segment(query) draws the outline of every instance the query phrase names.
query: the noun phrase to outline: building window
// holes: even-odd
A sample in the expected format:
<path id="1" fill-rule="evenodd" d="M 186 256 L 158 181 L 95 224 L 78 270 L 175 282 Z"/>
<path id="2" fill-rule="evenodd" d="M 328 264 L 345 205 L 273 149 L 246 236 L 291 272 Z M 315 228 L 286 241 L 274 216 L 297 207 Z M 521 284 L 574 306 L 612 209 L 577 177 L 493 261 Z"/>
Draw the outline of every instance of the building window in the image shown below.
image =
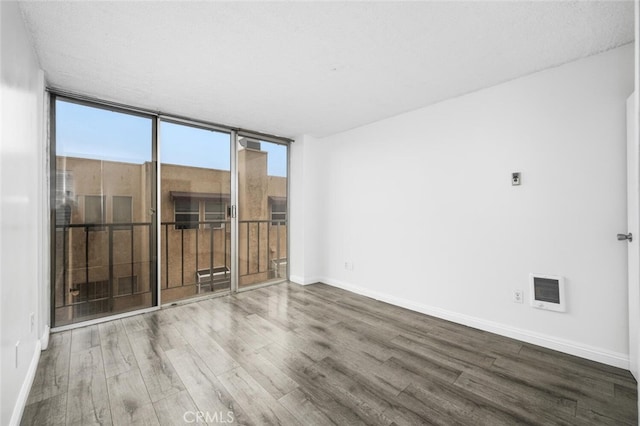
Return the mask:
<path id="1" fill-rule="evenodd" d="M 204 201 L 204 220 L 208 222 L 211 221 L 215 221 L 212 223 L 207 223 L 204 227 L 220 229 L 224 227 L 224 223 L 222 221 L 226 221 L 226 206 L 224 202 L 212 201 Z"/>
<path id="2" fill-rule="evenodd" d="M 112 222 L 117 224 L 118 223 L 125 223 L 129 224 L 133 222 L 132 217 L 132 196 L 113 196 L 112 201 Z M 130 226 L 120 226 L 113 229 L 130 229 Z"/>
<path id="3" fill-rule="evenodd" d="M 286 201 L 273 201 L 271 205 L 271 221 L 272 225 L 286 225 L 287 213 L 287 208 Z"/>
<path id="4" fill-rule="evenodd" d="M 175 199 L 175 223 L 176 221 L 175 229 L 198 229 L 200 203 L 196 200 L 188 199 Z"/>
<path id="5" fill-rule="evenodd" d="M 102 196 L 95 196 L 85 195 L 84 200 L 84 224 L 103 224 L 105 221 L 105 205 L 106 197 Z"/>
<path id="6" fill-rule="evenodd" d="M 229 194 L 211 193 L 202 193 L 180 192 L 171 191 L 170 195 L 174 202 L 175 214 L 175 229 L 196 229 L 201 228 L 212 229 L 220 229 L 225 228 L 225 222 L 227 218 L 227 207 L 229 200 Z"/>

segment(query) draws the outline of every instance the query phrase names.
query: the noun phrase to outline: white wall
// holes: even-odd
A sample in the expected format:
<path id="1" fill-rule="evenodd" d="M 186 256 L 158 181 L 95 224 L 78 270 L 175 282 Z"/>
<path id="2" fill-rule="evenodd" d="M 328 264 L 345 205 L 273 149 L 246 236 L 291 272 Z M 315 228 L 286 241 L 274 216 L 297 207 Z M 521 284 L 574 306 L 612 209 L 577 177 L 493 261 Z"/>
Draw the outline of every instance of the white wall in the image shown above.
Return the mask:
<path id="1" fill-rule="evenodd" d="M 45 255 L 49 247 L 43 231 L 47 226 L 43 194 L 46 188 L 45 149 L 43 133 L 44 79 L 23 24 L 19 8 L 16 3 L 2 1 L 0 5 L 1 32 L 0 141 L 0 338 L 1 345 L 0 376 L 0 424 L 4 425 L 18 423 L 32 381 L 40 350 L 39 337 L 48 320 L 38 309 L 43 303 L 39 299 L 45 291 L 47 276 Z M 36 322 L 32 331 L 30 325 L 30 313 L 35 313 Z M 16 360 L 16 345 L 19 341 L 18 354 Z"/>
<path id="2" fill-rule="evenodd" d="M 626 46 L 330 137 L 305 142 L 304 165 L 316 164 L 304 199 L 315 198 L 315 217 L 306 209 L 306 220 L 321 231 L 304 244 L 319 247 L 314 273 L 306 276 L 423 312 L 622 367 L 628 367 L 626 245 L 616 240 L 616 234 L 626 230 L 625 99 L 633 92 L 633 46 Z M 512 302 L 513 290 L 522 289 L 529 298 L 528 277 L 530 272 L 561 275 L 566 277 L 568 312 L 559 314 Z M 511 187 L 510 173 L 522 172 L 522 186 Z M 345 269 L 345 262 L 353 262 L 353 270 Z"/>
<path id="3" fill-rule="evenodd" d="M 289 224 L 290 228 L 290 245 L 295 251 L 295 255 L 290 255 L 289 274 L 291 280 L 300 284 L 305 274 L 305 217 L 304 213 L 305 195 L 304 168 L 303 164 L 304 158 L 304 137 L 296 138 L 296 142 L 290 145 L 290 192 L 289 197 L 290 201 L 289 206 L 290 212 L 295 214 L 290 216 L 290 220 Z"/>
<path id="4" fill-rule="evenodd" d="M 319 240 L 322 234 L 321 230 L 318 226 L 318 213 L 321 206 L 318 202 L 321 198 L 320 193 L 324 189 L 321 183 L 322 175 L 321 167 L 322 163 L 319 159 L 320 153 L 317 148 L 316 139 L 309 136 L 300 136 L 291 146 L 291 177 L 290 192 L 291 208 L 290 234 L 292 251 L 291 255 L 290 280 L 303 285 L 319 282 L 320 277 L 318 268 L 322 261 L 319 250 Z"/>

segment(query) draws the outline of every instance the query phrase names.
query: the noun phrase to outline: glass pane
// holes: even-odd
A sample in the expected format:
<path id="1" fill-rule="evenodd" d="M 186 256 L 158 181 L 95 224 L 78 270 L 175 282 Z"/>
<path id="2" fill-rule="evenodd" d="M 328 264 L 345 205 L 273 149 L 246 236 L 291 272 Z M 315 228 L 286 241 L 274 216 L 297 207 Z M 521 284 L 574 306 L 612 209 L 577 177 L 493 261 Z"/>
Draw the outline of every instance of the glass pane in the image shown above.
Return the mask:
<path id="1" fill-rule="evenodd" d="M 214 223 L 207 223 L 206 226 L 209 227 L 219 228 L 224 227 L 224 222 L 226 219 L 226 207 L 225 203 L 214 201 L 205 201 L 205 221 Z"/>
<path id="2" fill-rule="evenodd" d="M 272 212 L 286 213 L 286 204 L 282 203 L 273 203 L 272 206 Z"/>
<path id="3" fill-rule="evenodd" d="M 205 211 L 207 214 L 210 213 L 224 213 L 225 205 L 226 204 L 218 202 L 210 201 L 206 201 L 205 204 Z"/>
<path id="4" fill-rule="evenodd" d="M 84 195 L 84 222 L 91 224 L 100 224 L 104 222 L 104 209 L 105 201 L 103 196 L 92 196 Z"/>
<path id="5" fill-rule="evenodd" d="M 231 251 L 230 226 L 226 226 L 226 204 L 230 198 L 230 134 L 164 121 L 160 125 L 161 139 L 161 194 L 162 200 L 161 223 L 161 302 L 165 303 L 219 291 L 228 291 L 230 287 Z M 205 222 L 212 220 L 222 221 L 213 224 Z"/>
<path id="6" fill-rule="evenodd" d="M 224 213 L 206 213 L 205 216 L 205 220 L 208 221 L 216 221 L 225 220 L 225 216 Z"/>
<path id="7" fill-rule="evenodd" d="M 155 208 L 155 176 L 152 158 L 152 119 L 61 100 L 56 100 L 55 167 L 55 180 L 54 293 L 54 327 L 153 306 L 157 303 L 156 290 L 155 236 L 152 213 Z M 133 222 L 136 226 L 124 226 L 115 224 Z"/>
<path id="8" fill-rule="evenodd" d="M 113 196 L 113 223 L 132 223 L 132 197 L 126 196 Z"/>
<path id="9" fill-rule="evenodd" d="M 175 212 L 193 212 L 198 215 L 199 209 L 199 201 L 194 201 L 190 199 L 175 199 Z"/>
<path id="10" fill-rule="evenodd" d="M 196 229 L 198 226 L 199 218 L 199 214 L 190 214 L 176 213 L 175 218 L 176 224 L 174 229 Z"/>
<path id="11" fill-rule="evenodd" d="M 287 279 L 287 241 L 288 223 L 286 219 L 287 189 L 287 146 L 259 140 L 241 137 L 238 141 L 238 226 L 239 287 L 245 287 L 272 281 L 279 281 Z"/>

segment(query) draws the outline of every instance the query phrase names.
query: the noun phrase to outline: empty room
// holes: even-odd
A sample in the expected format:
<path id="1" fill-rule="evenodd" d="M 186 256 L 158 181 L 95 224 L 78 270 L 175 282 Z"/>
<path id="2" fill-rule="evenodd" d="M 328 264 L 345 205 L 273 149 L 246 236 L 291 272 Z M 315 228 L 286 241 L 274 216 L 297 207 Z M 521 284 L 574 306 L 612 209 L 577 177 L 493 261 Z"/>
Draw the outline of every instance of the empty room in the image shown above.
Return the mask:
<path id="1" fill-rule="evenodd" d="M 638 425 L 640 346 L 640 154 L 638 99 L 639 1 L 282 1 L 0 1 L 0 425 L 187 425 L 191 424 L 296 425 Z"/>

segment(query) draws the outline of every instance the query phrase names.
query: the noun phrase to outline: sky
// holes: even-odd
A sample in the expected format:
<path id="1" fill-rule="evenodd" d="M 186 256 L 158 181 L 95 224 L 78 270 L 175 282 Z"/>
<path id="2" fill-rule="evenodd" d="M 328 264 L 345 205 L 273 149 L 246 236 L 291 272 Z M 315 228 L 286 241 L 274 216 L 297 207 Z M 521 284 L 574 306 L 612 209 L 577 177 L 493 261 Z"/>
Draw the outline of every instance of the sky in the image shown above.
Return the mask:
<path id="1" fill-rule="evenodd" d="M 151 138 L 152 122 L 149 118 L 89 107 L 69 102 L 56 100 L 56 155 L 126 162 L 140 164 L 151 160 Z M 230 170 L 230 134 L 165 122 L 160 122 L 160 160 L 164 163 L 224 170 Z M 261 149 L 268 152 L 268 175 L 286 177 L 286 146 L 262 141 Z"/>

